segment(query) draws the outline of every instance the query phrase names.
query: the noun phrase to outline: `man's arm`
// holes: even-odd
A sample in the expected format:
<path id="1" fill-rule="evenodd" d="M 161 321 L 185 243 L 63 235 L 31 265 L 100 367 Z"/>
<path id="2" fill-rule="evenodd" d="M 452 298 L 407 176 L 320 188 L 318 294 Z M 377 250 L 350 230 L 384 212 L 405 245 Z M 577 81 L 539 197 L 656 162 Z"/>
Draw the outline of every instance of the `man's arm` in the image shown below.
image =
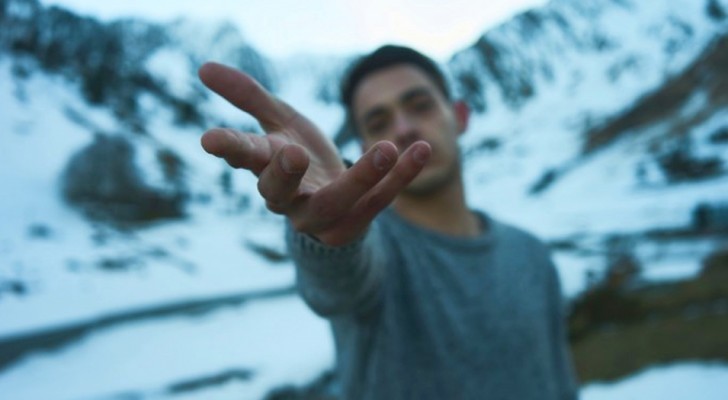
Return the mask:
<path id="1" fill-rule="evenodd" d="M 385 248 L 378 224 L 374 221 L 364 237 L 344 246 L 331 247 L 308 235 L 297 232 L 289 226 L 286 233 L 286 239 L 289 251 L 297 266 L 296 273 L 296 282 L 300 295 L 312 310 L 320 316 L 330 318 L 346 314 L 362 317 L 377 306 L 381 299 L 386 261 Z"/>
<path id="2" fill-rule="evenodd" d="M 286 216 L 295 230 L 312 236 L 328 246 L 343 246 L 361 238 L 375 216 L 392 202 L 397 195 L 421 170 L 429 158 L 431 150 L 426 142 L 420 141 L 412 145 L 400 155 L 395 145 L 387 141 L 376 143 L 351 168 L 346 169 L 333 144 L 314 124 L 290 106 L 268 92 L 257 82 L 246 74 L 220 64 L 208 63 L 200 68 L 199 75 L 204 84 L 240 109 L 255 117 L 267 134 L 263 136 L 220 128 L 207 131 L 201 139 L 202 146 L 209 153 L 226 160 L 232 167 L 249 170 L 259 177 L 258 189 L 270 210 Z"/>

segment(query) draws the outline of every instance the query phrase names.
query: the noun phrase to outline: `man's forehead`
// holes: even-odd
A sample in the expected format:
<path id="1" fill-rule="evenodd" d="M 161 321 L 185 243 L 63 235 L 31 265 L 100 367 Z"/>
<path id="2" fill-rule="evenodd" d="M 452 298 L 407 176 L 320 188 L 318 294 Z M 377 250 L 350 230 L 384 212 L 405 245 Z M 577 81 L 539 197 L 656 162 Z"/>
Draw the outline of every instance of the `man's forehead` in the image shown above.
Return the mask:
<path id="1" fill-rule="evenodd" d="M 362 79 L 355 92 L 353 98 L 353 108 L 357 114 L 364 112 L 369 108 L 400 100 L 401 96 L 415 88 L 424 88 L 432 91 L 436 91 L 436 87 L 434 83 L 425 72 L 414 66 L 403 64 L 393 66 L 374 72 Z"/>

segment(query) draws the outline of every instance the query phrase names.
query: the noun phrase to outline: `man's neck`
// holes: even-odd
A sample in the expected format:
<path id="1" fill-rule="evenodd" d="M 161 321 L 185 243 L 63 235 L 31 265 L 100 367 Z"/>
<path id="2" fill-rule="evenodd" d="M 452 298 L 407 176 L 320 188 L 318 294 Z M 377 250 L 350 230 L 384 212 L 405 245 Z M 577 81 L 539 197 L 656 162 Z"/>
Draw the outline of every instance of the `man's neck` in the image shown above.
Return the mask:
<path id="1" fill-rule="evenodd" d="M 467 206 L 464 193 L 464 188 L 461 180 L 457 179 L 453 184 L 449 185 L 438 192 L 426 195 L 412 195 L 405 193 L 400 194 L 394 202 L 393 206 L 395 211 L 404 219 L 416 225 L 447 235 L 463 237 L 471 237 L 476 236 L 482 232 L 482 227 L 479 219 Z"/>

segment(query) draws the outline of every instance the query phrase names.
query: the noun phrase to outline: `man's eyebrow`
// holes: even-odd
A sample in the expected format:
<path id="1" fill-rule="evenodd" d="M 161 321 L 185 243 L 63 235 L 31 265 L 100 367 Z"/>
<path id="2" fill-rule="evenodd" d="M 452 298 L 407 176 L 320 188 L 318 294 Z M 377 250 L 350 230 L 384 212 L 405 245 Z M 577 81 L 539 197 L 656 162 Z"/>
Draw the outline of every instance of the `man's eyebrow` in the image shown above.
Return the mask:
<path id="1" fill-rule="evenodd" d="M 418 86 L 420 87 L 415 87 L 407 91 L 400 96 L 400 101 L 405 102 L 409 101 L 416 97 L 420 96 L 424 96 L 431 97 L 432 95 L 432 91 L 430 88 L 423 86 Z"/>
<path id="2" fill-rule="evenodd" d="M 419 87 L 414 87 L 406 91 L 399 97 L 399 101 L 403 103 L 410 101 L 414 98 L 421 96 L 425 96 L 432 97 L 432 90 L 425 86 L 417 86 Z M 365 122 L 382 114 L 386 113 L 385 107 L 381 106 L 377 106 L 366 112 L 362 117 L 361 120 Z"/>

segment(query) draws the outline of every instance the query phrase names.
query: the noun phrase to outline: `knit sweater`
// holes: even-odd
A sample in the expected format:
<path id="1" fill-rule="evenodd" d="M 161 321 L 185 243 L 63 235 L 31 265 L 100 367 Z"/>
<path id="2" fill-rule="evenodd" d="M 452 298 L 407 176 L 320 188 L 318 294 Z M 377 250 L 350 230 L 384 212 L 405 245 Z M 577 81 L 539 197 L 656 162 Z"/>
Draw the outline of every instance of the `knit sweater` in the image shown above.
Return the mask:
<path id="1" fill-rule="evenodd" d="M 331 247 L 288 228 L 287 241 L 297 267 L 297 284 L 302 297 L 313 310 L 331 322 L 337 353 L 337 373 L 344 399 L 465 399 L 514 399 L 523 400 L 575 399 L 577 395 L 565 334 L 558 278 L 546 247 L 531 235 L 481 214 L 485 228 L 484 234 L 471 238 L 456 238 L 418 227 L 401 218 L 392 210 L 386 210 L 378 216 L 362 239 L 344 247 Z"/>

